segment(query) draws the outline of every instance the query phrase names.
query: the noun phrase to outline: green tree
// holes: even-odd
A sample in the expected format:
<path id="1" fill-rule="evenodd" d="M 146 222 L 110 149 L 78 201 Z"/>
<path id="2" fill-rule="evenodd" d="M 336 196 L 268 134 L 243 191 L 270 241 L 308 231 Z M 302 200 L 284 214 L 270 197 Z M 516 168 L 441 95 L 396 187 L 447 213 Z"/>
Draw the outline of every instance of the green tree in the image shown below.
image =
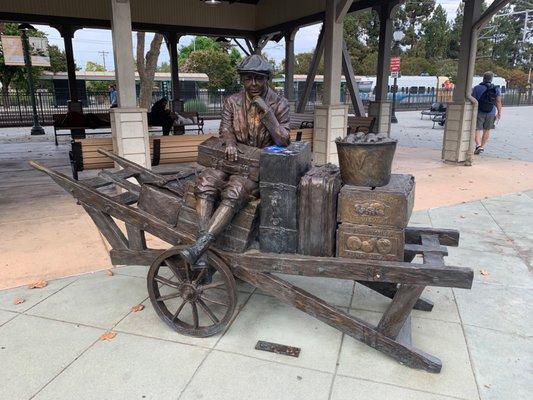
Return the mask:
<path id="1" fill-rule="evenodd" d="M 227 90 L 231 90 L 235 88 L 237 84 L 237 75 L 235 66 L 232 65 L 229 54 L 215 49 L 210 49 L 206 50 L 197 50 L 191 53 L 183 65 L 183 72 L 189 72 L 204 73 L 208 75 L 209 79 L 207 86 L 210 90 L 215 90 L 223 88 Z"/>
<path id="2" fill-rule="evenodd" d="M 450 27 L 447 21 L 447 14 L 443 7 L 439 4 L 435 9 L 431 17 L 422 23 L 422 31 L 420 43 L 423 44 L 424 53 L 426 58 L 439 60 L 445 58 L 447 50 L 449 46 L 450 36 Z"/>
<path id="3" fill-rule="evenodd" d="M 55 72 L 67 72 L 67 65 L 66 56 L 65 52 L 55 45 L 49 45 L 48 47 L 50 58 L 50 62 L 51 66 L 45 69 Z"/>
<path id="4" fill-rule="evenodd" d="M 107 91 L 109 83 L 104 81 L 87 81 L 86 86 L 89 91 Z M 93 72 L 104 72 L 105 70 L 104 66 L 96 62 L 92 61 L 87 61 L 85 68 L 86 71 Z"/>
<path id="5" fill-rule="evenodd" d="M 345 18 L 344 29 L 344 38 L 355 74 L 376 74 L 376 68 L 371 71 L 368 69 L 372 64 L 374 57 L 377 61 L 377 55 L 379 44 L 379 19 L 377 14 L 371 10 L 350 14 Z M 376 53 L 376 57 L 372 56 Z"/>
<path id="6" fill-rule="evenodd" d="M 420 56 L 419 49 L 417 45 L 420 38 L 421 28 L 422 22 L 428 20 L 435 8 L 435 0 L 412 0 L 399 7 L 396 17 L 396 26 L 404 31 L 405 35 L 403 42 L 403 44 L 409 47 L 409 52 L 413 53 L 414 56 Z"/>
<path id="7" fill-rule="evenodd" d="M 171 68 L 170 63 L 166 62 L 162 62 L 160 66 L 157 67 L 156 71 L 158 72 L 169 73 L 171 72 Z"/>
<path id="8" fill-rule="evenodd" d="M 190 44 L 180 47 L 179 54 L 179 64 L 182 65 L 187 61 L 192 52 L 196 51 L 209 50 L 215 50 L 220 51 L 222 50 L 220 44 L 213 39 L 209 37 L 202 36 L 198 36 L 193 39 Z"/>

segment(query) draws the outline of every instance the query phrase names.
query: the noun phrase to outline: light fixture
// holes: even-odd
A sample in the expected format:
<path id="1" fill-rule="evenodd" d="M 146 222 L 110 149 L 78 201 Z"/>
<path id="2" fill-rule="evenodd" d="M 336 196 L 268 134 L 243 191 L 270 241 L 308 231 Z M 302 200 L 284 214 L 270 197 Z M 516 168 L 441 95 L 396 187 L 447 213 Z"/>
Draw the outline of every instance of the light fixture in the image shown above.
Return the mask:
<path id="1" fill-rule="evenodd" d="M 394 31 L 393 33 L 393 37 L 394 41 L 399 42 L 405 37 L 405 35 L 403 31 L 398 29 L 399 30 Z"/>
<path id="2" fill-rule="evenodd" d="M 216 5 L 221 3 L 221 1 L 219 0 L 203 0 L 204 3 L 210 5 Z"/>

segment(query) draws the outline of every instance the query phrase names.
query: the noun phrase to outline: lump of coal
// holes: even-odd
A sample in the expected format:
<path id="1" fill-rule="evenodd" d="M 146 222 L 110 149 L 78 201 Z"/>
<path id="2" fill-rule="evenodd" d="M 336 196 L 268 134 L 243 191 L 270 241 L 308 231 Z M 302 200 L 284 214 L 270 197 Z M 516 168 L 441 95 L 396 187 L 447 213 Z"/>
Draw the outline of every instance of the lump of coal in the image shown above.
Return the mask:
<path id="1" fill-rule="evenodd" d="M 341 142 L 353 144 L 358 143 L 374 143 L 387 141 L 391 140 L 383 133 L 374 134 L 376 133 L 369 133 L 365 134 L 364 132 L 357 132 L 355 133 L 351 133 L 343 139 L 337 137 L 336 141 Z"/>

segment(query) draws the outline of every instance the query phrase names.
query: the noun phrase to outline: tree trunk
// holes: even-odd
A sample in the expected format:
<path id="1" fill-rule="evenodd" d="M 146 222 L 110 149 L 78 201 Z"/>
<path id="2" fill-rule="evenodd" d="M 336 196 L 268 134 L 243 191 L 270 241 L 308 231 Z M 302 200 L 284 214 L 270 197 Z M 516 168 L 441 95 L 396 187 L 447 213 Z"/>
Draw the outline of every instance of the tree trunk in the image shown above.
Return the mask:
<path id="1" fill-rule="evenodd" d="M 150 50 L 144 56 L 145 42 L 145 32 L 137 32 L 137 41 L 136 62 L 140 80 L 140 88 L 139 107 L 147 109 L 151 108 L 153 86 L 156 68 L 161 46 L 163 39 L 163 35 L 156 33 L 150 45 Z"/>

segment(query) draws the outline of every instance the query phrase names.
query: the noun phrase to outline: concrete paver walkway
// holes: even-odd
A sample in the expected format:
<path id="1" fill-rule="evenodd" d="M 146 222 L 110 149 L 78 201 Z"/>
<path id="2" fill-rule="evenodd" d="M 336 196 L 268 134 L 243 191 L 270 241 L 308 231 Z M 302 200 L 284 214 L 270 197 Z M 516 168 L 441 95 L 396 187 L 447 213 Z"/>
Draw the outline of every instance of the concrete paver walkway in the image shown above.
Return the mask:
<path id="1" fill-rule="evenodd" d="M 134 266 L 115 268 L 113 277 L 101 272 L 51 281 L 42 289 L 17 288 L 0 291 L 0 398 L 14 400 L 39 399 L 274 399 L 440 399 L 528 399 L 533 391 L 532 343 L 533 261 L 533 191 L 415 212 L 410 225 L 459 228 L 462 236 L 459 248 L 450 248 L 447 264 L 468 266 L 476 270 L 473 290 L 427 288 L 425 295 L 437 304 L 432 312 L 413 311 L 413 344 L 443 360 L 442 374 L 431 374 L 407 368 L 316 320 L 244 284 L 238 285 L 239 311 L 233 323 L 226 332 L 207 339 L 184 337 L 172 331 L 158 319 L 148 300 L 145 281 L 146 267 Z M 351 281 L 297 277 L 290 280 L 357 316 L 375 322 L 390 301 Z M 294 358 L 253 350 L 258 339 L 302 347 L 300 358 Z M 118 334 L 110 341 L 100 341 L 99 336 L 110 329 Z M 140 303 L 147 306 L 141 312 L 132 312 L 131 307 Z M 24 303 L 13 305 L 14 297 L 25 299 Z"/>

